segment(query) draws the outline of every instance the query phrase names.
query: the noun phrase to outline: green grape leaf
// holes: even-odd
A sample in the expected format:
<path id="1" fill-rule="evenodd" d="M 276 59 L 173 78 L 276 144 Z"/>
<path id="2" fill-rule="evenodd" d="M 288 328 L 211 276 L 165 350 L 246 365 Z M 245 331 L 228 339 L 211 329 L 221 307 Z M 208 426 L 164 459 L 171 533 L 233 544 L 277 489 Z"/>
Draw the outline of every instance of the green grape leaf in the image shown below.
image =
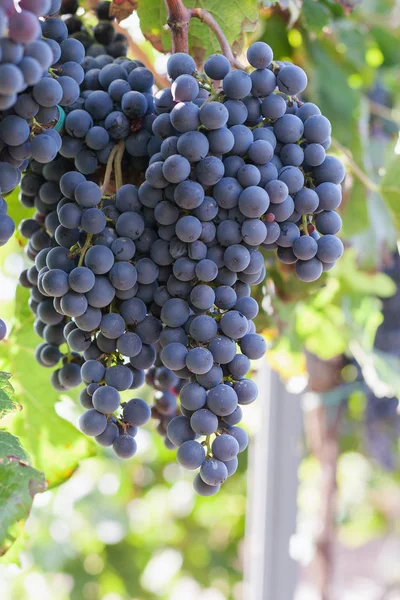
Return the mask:
<path id="1" fill-rule="evenodd" d="M 9 347 L 8 357 L 10 369 L 13 373 L 13 383 L 23 406 L 23 411 L 13 419 L 12 429 L 18 436 L 31 457 L 33 465 L 44 472 L 50 487 L 60 484 L 71 476 L 82 459 L 94 454 L 94 443 L 82 434 L 69 422 L 58 416 L 55 406 L 59 400 L 59 393 L 52 388 L 49 382 L 51 371 L 41 367 L 35 362 L 34 351 L 40 341 L 33 330 L 33 316 L 28 309 L 28 291 L 22 288 L 17 288 L 16 311 L 20 320 L 11 332 L 8 343 Z"/>
<path id="2" fill-rule="evenodd" d="M 11 376 L 11 374 L 1 371 L 0 372 L 0 419 L 4 418 L 8 414 L 21 410 L 21 405 L 15 400 L 14 395 L 14 391 L 12 386 L 9 380 Z"/>
<path id="3" fill-rule="evenodd" d="M 16 458 L 22 461 L 30 464 L 30 460 L 26 452 L 22 447 L 17 437 L 7 431 L 0 430 L 0 460 L 4 460 L 4 457 L 11 458 Z"/>
<path id="4" fill-rule="evenodd" d="M 302 8 L 302 15 L 305 25 L 308 30 L 318 34 L 322 34 L 322 29 L 327 26 L 331 18 L 331 14 L 327 6 L 326 6 L 320 2 L 313 0 L 304 0 Z"/>
<path id="5" fill-rule="evenodd" d="M 21 525 L 29 515 L 34 495 L 47 489 L 44 474 L 33 468 L 30 464 L 27 454 L 16 437 L 8 432 L 0 431 L 0 504 L 2 508 L 0 512 L 0 556 L 5 553 L 19 535 L 21 529 Z"/>
<path id="6" fill-rule="evenodd" d="M 245 32 L 254 30 L 258 22 L 257 0 L 202 0 L 189 0 L 184 4 L 188 8 L 201 8 L 211 13 L 223 30 L 228 42 L 236 54 L 240 54 L 243 49 Z M 168 52 L 171 48 L 171 33 L 165 26 L 167 20 L 165 4 L 157 0 L 137 0 L 137 12 L 140 19 L 141 28 L 144 35 L 153 45 L 156 49 L 162 52 Z M 198 19 L 193 18 L 190 22 L 189 29 L 189 51 L 198 64 L 201 64 L 208 55 L 220 51 L 220 47 L 214 33 Z"/>

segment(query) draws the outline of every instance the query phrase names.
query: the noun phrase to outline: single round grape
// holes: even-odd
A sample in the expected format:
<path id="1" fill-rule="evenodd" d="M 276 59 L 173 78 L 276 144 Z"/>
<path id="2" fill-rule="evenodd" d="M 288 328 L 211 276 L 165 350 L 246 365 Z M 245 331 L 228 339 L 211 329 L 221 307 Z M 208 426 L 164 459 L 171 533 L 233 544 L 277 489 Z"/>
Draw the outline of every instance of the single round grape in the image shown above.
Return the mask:
<path id="1" fill-rule="evenodd" d="M 241 100 L 250 94 L 252 86 L 252 82 L 250 76 L 245 72 L 241 70 L 236 70 L 230 72 L 224 77 L 222 86 L 225 93 L 229 98 L 236 100 Z"/>
<path id="2" fill-rule="evenodd" d="M 310 214 L 314 212 L 318 209 L 319 201 L 318 196 L 315 191 L 309 188 L 303 188 L 297 192 L 294 198 L 294 204 L 295 210 L 301 214 Z"/>
<path id="3" fill-rule="evenodd" d="M 319 238 L 317 242 L 317 250 L 316 255 L 319 260 L 325 263 L 332 263 L 338 260 L 342 255 L 344 250 L 343 245 L 340 239 L 333 235 L 328 234 Z"/>
<path id="4" fill-rule="evenodd" d="M 345 176 L 345 172 L 344 167 L 340 160 L 333 156 L 327 156 L 322 164 L 315 168 L 313 173 L 316 181 L 318 185 L 325 182 L 330 182 L 334 184 L 340 184 L 343 180 Z"/>
<path id="5" fill-rule="evenodd" d="M 175 105 L 169 116 L 169 120 L 171 128 L 168 132 L 169 136 L 175 133 L 174 129 L 179 132 L 183 133 L 196 130 L 200 123 L 199 118 L 199 108 L 193 103 L 187 103 L 181 102 Z M 162 117 L 166 117 L 166 115 L 160 115 L 158 118 Z M 153 128 L 153 132 L 157 134 L 154 127 Z"/>
<path id="6" fill-rule="evenodd" d="M 85 267 L 77 267 L 71 271 L 68 277 L 68 281 L 69 285 L 73 291 L 80 293 L 85 293 L 92 289 L 95 283 L 95 277 L 93 272 L 89 268 Z"/>
<path id="7" fill-rule="evenodd" d="M 229 427 L 227 433 L 232 436 L 236 439 L 239 445 L 239 452 L 242 452 L 247 448 L 248 444 L 248 436 L 245 430 L 239 427 L 233 426 L 234 427 Z"/>
<path id="8" fill-rule="evenodd" d="M 305 235 L 297 238 L 293 244 L 293 252 L 296 257 L 301 260 L 308 260 L 312 258 L 316 255 L 318 249 L 318 245 L 316 241 L 309 235 Z"/>
<path id="9" fill-rule="evenodd" d="M 296 224 L 289 222 L 280 224 L 280 234 L 276 242 L 279 246 L 284 247 L 292 247 L 294 243 L 300 236 L 300 231 Z"/>
<path id="10" fill-rule="evenodd" d="M 61 299 L 61 309 L 66 316 L 73 317 L 79 317 L 84 314 L 88 306 L 88 302 L 85 296 L 76 292 L 72 291 L 68 291 Z"/>
<path id="11" fill-rule="evenodd" d="M 215 293 L 213 289 L 209 286 L 204 284 L 200 284 L 195 286 L 190 293 L 190 300 L 193 306 L 200 310 L 205 311 L 210 309 L 214 303 L 215 299 Z"/>
<path id="12" fill-rule="evenodd" d="M 334 235 L 340 231 L 342 225 L 342 221 L 340 215 L 334 211 L 330 210 L 328 211 L 324 211 L 318 214 L 315 221 L 316 227 L 318 231 L 322 234 L 330 234 Z"/>
<path id="13" fill-rule="evenodd" d="M 223 416 L 231 414 L 235 409 L 238 403 L 238 398 L 236 393 L 233 388 L 225 384 L 219 384 L 211 389 L 208 393 L 207 400 L 207 405 L 213 413 L 219 416 Z"/>
<path id="14" fill-rule="evenodd" d="M 192 429 L 196 434 L 201 435 L 209 435 L 213 433 L 217 430 L 218 426 L 218 419 L 216 415 L 212 412 L 205 408 L 203 408 L 198 410 L 193 413 L 190 419 L 190 425 Z"/>
<path id="15" fill-rule="evenodd" d="M 151 411 L 149 406 L 144 400 L 137 398 L 128 401 L 123 410 L 123 417 L 126 422 L 132 425 L 138 426 L 138 427 L 143 425 L 150 419 L 151 415 Z"/>
<path id="16" fill-rule="evenodd" d="M 278 140 L 284 144 L 295 143 L 303 136 L 304 128 L 303 122 L 296 115 L 290 114 L 285 114 L 280 118 L 276 121 L 273 127 L 273 131 Z"/>
<path id="17" fill-rule="evenodd" d="M 182 389 L 180 393 L 180 397 L 181 405 L 188 410 L 195 411 L 203 408 L 206 402 L 206 391 L 203 386 L 196 383 L 187 383 Z"/>
<path id="18" fill-rule="evenodd" d="M 231 67 L 229 62 L 227 58 L 220 54 L 212 54 L 206 61 L 204 65 L 204 70 L 207 76 L 216 81 L 221 80 L 230 72 Z"/>
<path id="19" fill-rule="evenodd" d="M 88 410 L 82 414 L 79 420 L 79 424 L 81 431 L 87 435 L 96 436 L 102 434 L 105 430 L 107 426 L 107 419 L 105 415 L 99 412 L 94 408 Z"/>
<path id="20" fill-rule="evenodd" d="M 121 458 L 130 458 L 135 454 L 137 449 L 137 445 L 136 441 L 132 436 L 123 434 L 118 436 L 113 443 L 113 449 L 117 456 Z"/>
<path id="21" fill-rule="evenodd" d="M 267 69 L 257 69 L 250 74 L 252 85 L 251 93 L 253 97 L 258 98 L 264 98 L 266 95 L 267 97 L 273 92 L 276 87 L 276 76 L 271 70 Z M 247 103 L 249 99 L 245 97 L 244 102 Z M 250 119 L 254 121 L 258 119 Z M 257 107 L 258 110 L 262 107 Z"/>
<path id="22" fill-rule="evenodd" d="M 242 351 L 248 358 L 252 360 L 256 360 L 263 357 L 267 349 L 266 343 L 264 339 L 261 335 L 255 334 L 246 334 L 240 341 L 240 347 Z"/>
<path id="23" fill-rule="evenodd" d="M 200 476 L 203 482 L 211 486 L 216 486 L 222 484 L 226 480 L 228 476 L 228 472 L 226 467 L 224 463 L 214 458 L 208 458 L 201 467 L 200 472 Z"/>
<path id="24" fill-rule="evenodd" d="M 235 379 L 239 379 L 245 376 L 249 371 L 251 366 L 250 361 L 247 356 L 241 354 L 237 354 L 234 358 L 228 365 L 229 370 Z"/>
<path id="25" fill-rule="evenodd" d="M 301 68 L 295 65 L 285 65 L 279 72 L 277 76 L 277 84 L 279 89 L 290 96 L 294 96 L 302 92 L 307 86 L 307 75 Z"/>
<path id="26" fill-rule="evenodd" d="M 45 291 L 49 296 L 56 297 L 61 297 L 65 295 L 69 290 L 68 279 L 68 275 L 63 270 L 59 269 L 54 269 L 44 274 L 42 278 L 42 285 Z"/>
<path id="27" fill-rule="evenodd" d="M 243 156 L 247 153 L 250 146 L 254 142 L 254 137 L 252 131 L 247 127 L 243 125 L 239 124 L 237 125 L 233 125 L 230 130 L 234 136 L 235 143 L 231 151 L 234 155 Z"/>
<path id="28" fill-rule="evenodd" d="M 320 109 L 314 104 L 310 102 L 307 102 L 298 108 L 296 115 L 304 122 L 311 116 L 314 115 L 320 115 L 321 113 Z"/>
<path id="29" fill-rule="evenodd" d="M 118 219 L 116 225 L 116 230 L 119 236 L 123 237 L 127 237 L 134 241 L 138 239 L 142 234 L 144 232 L 145 226 L 142 216 L 134 212 L 128 211 L 130 212 L 124 212 Z"/>
<path id="30" fill-rule="evenodd" d="M 212 448 L 213 457 L 219 460 L 224 462 L 229 461 L 235 458 L 239 451 L 239 445 L 237 441 L 234 437 L 224 433 L 225 434 L 220 435 L 213 441 Z"/>
<path id="31" fill-rule="evenodd" d="M 133 374 L 131 370 L 128 366 L 122 365 L 117 365 L 106 368 L 105 381 L 107 385 L 112 387 L 119 391 L 123 391 L 129 389 L 133 382 Z"/>
<path id="32" fill-rule="evenodd" d="M 117 425 L 114 423 L 107 423 L 106 429 L 104 430 L 102 434 L 95 436 L 96 442 L 103 446 L 107 447 L 112 446 L 114 442 L 115 442 L 119 435 L 119 431 Z"/>
<path id="33" fill-rule="evenodd" d="M 270 202 L 267 192 L 261 188 L 256 186 L 251 186 L 245 189 L 244 189 L 239 198 L 238 205 L 242 214 L 250 218 L 256 218 L 262 216 L 268 209 Z"/>
<path id="34" fill-rule="evenodd" d="M 247 53 L 247 58 L 250 64 L 257 69 L 264 69 L 268 67 L 271 63 L 273 59 L 273 52 L 270 46 L 263 42 L 255 42 L 248 48 Z"/>
<path id="35" fill-rule="evenodd" d="M 263 101 L 261 107 L 262 113 L 264 117 L 270 120 L 274 121 L 280 118 L 285 114 L 287 106 L 286 102 L 284 98 L 278 94 L 269 94 Z"/>
<path id="36" fill-rule="evenodd" d="M 205 315 L 199 315 L 192 320 L 190 324 L 190 334 L 192 338 L 198 342 L 207 343 L 217 335 L 218 327 L 217 323 L 212 317 Z"/>
<path id="37" fill-rule="evenodd" d="M 87 300 L 90 305 L 95 308 L 103 308 L 108 305 L 112 301 L 115 296 L 115 289 L 110 282 L 107 277 L 101 276 L 95 276 L 95 283 L 93 287 L 86 295 Z"/>
<path id="38" fill-rule="evenodd" d="M 220 489 L 220 485 L 209 485 L 203 481 L 199 474 L 197 474 L 193 482 L 193 486 L 196 493 L 201 496 L 207 497 L 215 495 Z"/>
<path id="39" fill-rule="evenodd" d="M 192 57 L 185 53 L 175 53 L 170 56 L 167 63 L 167 71 L 170 78 L 174 80 L 180 75 L 185 74 L 191 74 L 196 71 L 196 66 L 194 61 Z"/>
<path id="40" fill-rule="evenodd" d="M 243 378 L 234 385 L 234 389 L 238 397 L 238 402 L 242 405 L 246 405 L 250 404 L 255 401 L 258 395 L 258 391 L 257 386 L 251 379 L 247 379 Z"/>
<path id="41" fill-rule="evenodd" d="M 223 177 L 224 173 L 224 166 L 221 160 L 214 156 L 208 156 L 197 163 L 195 171 L 197 180 L 203 185 L 207 187 L 214 185 Z"/>
<path id="42" fill-rule="evenodd" d="M 199 92 L 199 86 L 196 79 L 190 75 L 186 74 L 182 74 L 176 78 L 172 84 L 171 89 L 172 96 L 175 102 L 189 102 L 195 99 Z"/>
<path id="43" fill-rule="evenodd" d="M 323 271 L 323 267 L 321 261 L 315 257 L 311 259 L 304 261 L 297 261 L 295 268 L 297 277 L 302 281 L 307 282 L 311 282 L 317 280 L 321 275 Z"/>
<path id="44" fill-rule="evenodd" d="M 181 445 L 178 450 L 177 455 L 177 460 L 180 465 L 187 469 L 192 470 L 196 469 L 200 467 L 204 461 L 206 455 L 204 447 L 198 442 L 194 440 L 188 440 Z"/>
<path id="45" fill-rule="evenodd" d="M 104 378 L 105 371 L 105 367 L 99 362 L 95 360 L 88 360 L 82 365 L 81 370 L 81 375 L 83 380 L 88 383 L 97 383 Z"/>
<path id="46" fill-rule="evenodd" d="M 316 143 L 320 144 L 324 142 L 331 134 L 331 125 L 328 119 L 322 115 L 312 115 L 305 121 L 304 126 L 304 136 L 309 143 Z"/>
<path id="47" fill-rule="evenodd" d="M 205 374 L 212 368 L 213 364 L 213 357 L 210 351 L 205 348 L 198 347 L 190 349 L 186 357 L 186 365 L 190 372 L 197 374 Z"/>
<path id="48" fill-rule="evenodd" d="M 118 290 L 127 290 L 132 288 L 135 284 L 138 279 L 138 274 L 136 268 L 127 261 L 119 261 L 114 264 L 109 273 L 109 278 L 113 286 Z"/>
<path id="49" fill-rule="evenodd" d="M 209 350 L 212 354 L 215 362 L 219 364 L 226 364 L 232 361 L 236 353 L 236 345 L 234 341 L 226 336 L 221 335 L 214 338 L 210 343 L 208 347 Z"/>
<path id="50" fill-rule="evenodd" d="M 261 175 L 259 169 L 254 165 L 248 164 L 239 168 L 236 175 L 238 181 L 241 186 L 246 187 L 252 186 L 256 186 L 260 183 Z"/>
<path id="51" fill-rule="evenodd" d="M 341 187 L 330 182 L 324 182 L 317 186 L 315 191 L 317 193 L 319 200 L 318 210 L 333 210 L 337 209 L 340 204 L 342 200 L 342 196 Z"/>
<path id="52" fill-rule="evenodd" d="M 190 419 L 184 416 L 177 416 L 171 420 L 168 424 L 167 429 L 167 435 L 171 442 L 173 442 L 176 446 L 180 446 L 185 442 L 190 440 L 194 440 L 196 435 L 191 427 L 190 423 Z"/>

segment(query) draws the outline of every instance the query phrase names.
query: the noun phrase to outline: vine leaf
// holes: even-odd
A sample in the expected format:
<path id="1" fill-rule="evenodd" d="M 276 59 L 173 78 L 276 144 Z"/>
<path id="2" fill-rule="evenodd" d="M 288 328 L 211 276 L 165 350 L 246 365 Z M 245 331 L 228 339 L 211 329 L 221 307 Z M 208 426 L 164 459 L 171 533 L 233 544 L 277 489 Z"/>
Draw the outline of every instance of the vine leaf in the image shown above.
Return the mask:
<path id="1" fill-rule="evenodd" d="M 19 438 L 31 457 L 35 467 L 44 471 L 50 488 L 67 480 L 77 468 L 81 460 L 94 454 L 94 443 L 81 433 L 69 422 L 57 415 L 55 406 L 59 400 L 59 394 L 51 386 L 49 381 L 51 371 L 38 366 L 34 357 L 34 350 L 40 340 L 33 330 L 33 316 L 29 311 L 27 290 L 19 288 L 17 293 L 15 314 L 19 316 L 20 323 L 11 332 L 9 342 L 13 350 L 9 352 L 10 369 L 13 373 L 13 381 L 23 404 L 23 411 L 13 419 L 12 430 Z"/>
<path id="2" fill-rule="evenodd" d="M 44 474 L 32 467 L 28 455 L 21 445 L 17 437 L 6 431 L 0 431 L 0 504 L 2 508 L 0 512 L 0 557 L 4 554 L 19 535 L 22 523 L 28 517 L 32 504 L 33 498 L 36 493 L 43 492 L 46 488 Z M 14 401 L 14 390 L 9 380 L 10 374 L 0 371 L 0 418 L 21 409 L 19 405 Z"/>
<path id="3" fill-rule="evenodd" d="M 22 406 L 15 400 L 14 395 L 14 391 L 12 386 L 9 380 L 12 374 L 0 371 L 0 419 L 13 412 L 21 410 Z"/>
<path id="4" fill-rule="evenodd" d="M 257 0 L 187 0 L 184 5 L 188 8 L 201 8 L 211 13 L 223 30 L 225 35 L 235 54 L 240 54 L 244 47 L 244 32 L 254 30 L 258 22 Z M 171 33 L 165 26 L 167 20 L 164 2 L 157 0 L 137 0 L 137 12 L 140 19 L 141 28 L 144 35 L 159 52 L 168 52 L 171 48 Z M 207 26 L 197 19 L 191 19 L 189 27 L 189 51 L 198 64 L 202 63 L 207 56 L 220 51 L 220 46 L 214 34 Z"/>
<path id="5" fill-rule="evenodd" d="M 137 7 L 137 3 L 136 0 L 112 0 L 110 10 L 110 15 L 116 18 L 118 22 L 119 22 L 129 17 Z"/>
<path id="6" fill-rule="evenodd" d="M 320 2 L 316 2 L 315 0 L 304 0 L 302 10 L 302 17 L 304 21 L 307 28 L 318 35 L 322 35 L 322 31 L 324 27 L 328 25 L 331 17 L 331 13 L 328 7 Z"/>
<path id="7" fill-rule="evenodd" d="M 0 431 L 0 504 L 2 508 L 0 512 L 0 557 L 6 552 L 18 536 L 21 529 L 21 523 L 26 520 L 29 514 L 35 494 L 45 491 L 46 485 L 44 474 L 32 467 L 25 452 L 16 437 L 6 431 Z"/>

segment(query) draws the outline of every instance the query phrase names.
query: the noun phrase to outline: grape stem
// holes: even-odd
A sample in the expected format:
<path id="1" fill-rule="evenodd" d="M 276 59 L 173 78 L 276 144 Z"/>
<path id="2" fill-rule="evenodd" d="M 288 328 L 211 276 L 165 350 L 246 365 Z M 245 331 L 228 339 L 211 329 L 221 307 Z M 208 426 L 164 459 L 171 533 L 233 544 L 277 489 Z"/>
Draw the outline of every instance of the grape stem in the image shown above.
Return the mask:
<path id="1" fill-rule="evenodd" d="M 84 259 L 85 255 L 87 251 L 91 245 L 91 241 L 93 236 L 93 234 L 88 234 L 86 238 L 85 243 L 80 252 L 80 256 L 79 258 L 78 265 L 79 267 L 82 266 Z"/>
<path id="2" fill-rule="evenodd" d="M 302 217 L 302 227 L 304 235 L 309 235 L 308 228 L 308 218 L 306 214 L 303 214 Z"/>
<path id="3" fill-rule="evenodd" d="M 172 34 L 172 53 L 180 52 L 189 53 L 188 34 L 189 24 L 191 17 L 191 11 L 184 6 L 182 0 L 165 0 L 167 12 L 167 22 Z"/>
<path id="4" fill-rule="evenodd" d="M 172 53 L 180 52 L 189 53 L 188 35 L 190 19 L 194 18 L 198 19 L 206 25 L 213 32 L 217 39 L 221 48 L 222 53 L 229 61 L 232 66 L 237 69 L 245 70 L 245 68 L 234 55 L 223 31 L 211 13 L 201 8 L 195 8 L 189 9 L 183 4 L 182 0 L 165 0 L 167 12 L 167 22 L 172 34 Z"/>
<path id="5" fill-rule="evenodd" d="M 110 154 L 107 162 L 105 174 L 103 183 L 101 187 L 102 194 L 104 195 L 106 192 L 108 188 L 110 182 L 113 169 L 114 159 L 119 148 L 119 145 L 115 145 Z"/>
<path id="6" fill-rule="evenodd" d="M 208 435 L 206 438 L 206 443 L 207 457 L 211 456 L 211 435 Z"/>
<path id="7" fill-rule="evenodd" d="M 125 149 L 125 145 L 123 140 L 118 144 L 118 148 L 114 160 L 114 167 L 116 187 L 117 191 L 123 184 L 123 180 L 122 169 L 121 165 L 123 156 Z"/>

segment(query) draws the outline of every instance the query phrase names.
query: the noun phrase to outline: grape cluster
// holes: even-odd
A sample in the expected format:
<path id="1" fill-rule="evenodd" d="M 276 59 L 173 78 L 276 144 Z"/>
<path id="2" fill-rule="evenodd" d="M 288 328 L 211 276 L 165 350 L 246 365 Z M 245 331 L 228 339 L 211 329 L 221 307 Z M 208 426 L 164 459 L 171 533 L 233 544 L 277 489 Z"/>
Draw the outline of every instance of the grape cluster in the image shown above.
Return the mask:
<path id="1" fill-rule="evenodd" d="M 67 2 L 63 2 L 61 8 L 62 18 L 68 30 L 69 36 L 80 41 L 84 45 L 86 52 L 86 56 L 94 58 L 106 55 L 116 58 L 126 57 L 128 46 L 127 38 L 123 34 L 115 32 L 110 15 L 110 1 L 102 1 L 98 3 L 95 10 L 98 23 L 90 29 L 85 24 L 81 17 L 76 13 L 79 7 L 79 3 L 75 0 L 70 0 Z M 85 65 L 90 63 L 90 61 L 85 61 Z"/>
<path id="2" fill-rule="evenodd" d="M 79 99 L 66 112 L 65 131 L 60 152 L 65 157 L 74 158 L 75 166 L 82 174 L 89 175 L 94 173 L 99 165 L 106 164 L 115 145 L 124 139 L 125 145 L 125 165 L 128 160 L 130 167 L 137 171 L 143 171 L 147 164 L 149 155 L 160 148 L 161 142 L 157 142 L 152 134 L 152 115 L 154 111 L 152 89 L 154 82 L 153 74 L 138 61 L 123 58 L 115 59 L 105 55 L 101 55 L 95 58 L 87 57 L 84 62 L 84 72 Z M 147 148 L 152 139 L 153 145 Z"/>
<path id="3" fill-rule="evenodd" d="M 3 196 L 9 193 L 20 183 L 22 172 L 29 168 L 29 163 L 52 164 L 61 148 L 62 140 L 58 132 L 62 130 L 65 110 L 80 99 L 80 85 L 83 81 L 85 73 L 81 65 L 85 60 L 85 50 L 89 51 L 96 41 L 96 30 L 100 25 L 94 28 L 94 37 L 86 36 L 83 44 L 76 36 L 69 37 L 68 18 L 59 19 L 55 16 L 61 9 L 61 0 L 21 0 L 17 9 L 14 2 L 5 2 L 0 9 L 0 107 L 1 111 L 0 132 L 0 191 Z M 6 203 L 3 199 L 0 221 L 0 245 L 6 243 L 15 230 L 15 225 L 8 215 Z M 35 240 L 43 244 L 48 237 L 41 217 L 37 216 L 37 223 L 31 233 Z M 121 35 L 113 46 L 118 56 L 126 54 L 127 40 Z M 99 5 L 97 11 L 99 19 L 103 19 L 111 3 L 107 2 Z M 38 197 L 35 205 L 40 213 L 46 216 L 48 211 L 37 205 L 42 203 Z M 78 5 L 73 1 L 67 9 L 77 11 Z M 57 194 L 52 200 L 47 193 L 47 204 L 56 203 Z M 114 31 L 112 23 L 108 18 L 108 28 Z M 113 59 L 107 55 L 106 60 L 112 63 Z M 103 52 L 114 49 L 112 45 Z M 45 15 L 47 20 L 38 21 Z M 28 201 L 27 206 L 34 206 Z M 28 181 L 22 185 L 28 186 Z"/>
<path id="4" fill-rule="evenodd" d="M 52 214 L 59 223 L 50 238 L 48 224 L 42 229 L 37 229 L 38 219 L 22 221 L 21 233 L 30 238 L 27 251 L 35 254 L 35 265 L 21 274 L 21 284 L 31 288 L 30 308 L 36 315 L 35 330 L 46 341 L 36 349 L 36 358 L 43 367 L 54 367 L 62 360 L 63 365 L 52 373 L 51 384 L 60 391 L 77 386 L 83 380 L 86 385 L 80 396 L 82 405 L 88 410 L 81 417 L 82 431 L 95 437 L 102 446 L 112 445 L 117 455 L 123 457 L 132 456 L 136 450 L 136 428 L 150 419 L 151 409 L 143 400 L 136 398 L 123 405 L 120 419 L 113 414 L 120 408 L 120 391 L 140 387 L 144 382 L 144 370 L 152 366 L 156 353 L 151 344 L 158 339 L 162 326 L 158 319 L 148 314 L 149 297 L 146 282 L 149 276 L 149 259 L 139 257 L 143 243 L 139 239 L 144 230 L 144 221 L 140 214 L 133 210 L 139 206 L 136 187 L 130 184 L 121 187 L 116 193 L 115 202 L 105 197 L 100 187 L 77 171 L 66 171 L 57 182 L 44 180 L 44 171 L 51 163 L 44 168 L 41 175 L 32 172 L 38 185 L 38 195 L 51 182 L 53 194 L 57 188 L 62 199 L 54 193 L 56 209 L 47 213 L 45 220 Z M 48 238 L 40 250 L 34 237 L 40 231 L 45 232 Z M 59 174 L 65 167 L 65 159 L 60 158 Z M 68 350 L 64 353 L 60 350 L 66 342 Z M 111 226 L 107 227 L 107 218 Z"/>
<path id="5" fill-rule="evenodd" d="M 259 309 L 250 288 L 266 279 L 264 251 L 275 250 L 280 261 L 293 265 L 299 280 L 314 281 L 340 257 L 344 247 L 335 235 L 340 229 L 339 207 L 344 170 L 338 159 L 325 155 L 330 143 L 331 125 L 315 105 L 298 100 L 308 81 L 303 70 L 288 63 L 274 62 L 271 47 L 259 41 L 247 50 L 252 72 L 233 70 L 225 56 L 213 55 L 205 62 L 205 75 L 198 74 L 192 57 L 180 53 L 170 56 L 167 68 L 172 87 L 153 92 L 154 75 L 139 61 L 126 58 L 126 40 L 114 33 L 108 2 L 100 2 L 96 9 L 98 21 L 91 36 L 77 11 L 77 1 L 63 2 L 61 19 L 51 15 L 60 10 L 60 2 L 40 1 L 42 40 L 19 42 L 23 56 L 42 61 L 37 81 L 25 82 L 2 112 L 0 180 L 1 193 L 8 193 L 17 185 L 23 170 L 20 200 L 24 206 L 37 209 L 34 217 L 21 222 L 19 231 L 28 241 L 25 252 L 35 264 L 21 274 L 20 284 L 30 289 L 29 307 L 36 317 L 34 329 L 43 340 L 34 353 L 39 364 L 52 369 L 51 384 L 60 392 L 85 383 L 79 399 L 85 411 L 80 420 L 81 430 L 104 446 L 112 446 L 117 455 L 126 459 L 136 453 L 136 430 L 153 416 L 168 448 L 177 448 L 177 461 L 188 470 L 200 469 L 193 482 L 199 495 L 213 495 L 238 466 L 237 455 L 247 447 L 247 433 L 239 426 L 243 407 L 257 399 L 257 387 L 248 375 L 252 361 L 263 357 L 267 346 L 253 324 Z M 136 397 L 122 403 L 121 392 L 140 388 L 145 381 L 155 390 L 153 407 Z M 0 208 L 0 243 L 12 233 L 5 200 Z M 37 3 L 26 0 L 20 4 L 24 10 Z M 13 66 L 19 70 L 21 60 L 14 60 Z"/>

